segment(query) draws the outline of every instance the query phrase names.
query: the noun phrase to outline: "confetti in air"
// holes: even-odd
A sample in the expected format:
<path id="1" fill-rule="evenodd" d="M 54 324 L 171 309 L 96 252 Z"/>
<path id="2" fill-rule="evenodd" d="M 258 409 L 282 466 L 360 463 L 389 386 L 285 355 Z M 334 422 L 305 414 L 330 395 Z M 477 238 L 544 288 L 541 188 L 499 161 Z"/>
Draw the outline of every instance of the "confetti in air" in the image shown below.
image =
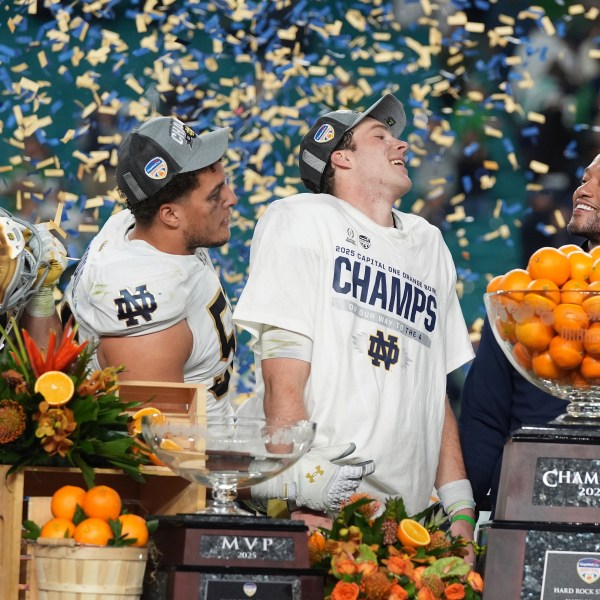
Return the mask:
<path id="1" fill-rule="evenodd" d="M 598 148 L 600 57 L 599 11 L 594 2 L 467 0 L 253 0 L 16 0 L 0 4 L 0 193 L 3 205 L 32 220 L 50 221 L 65 238 L 70 257 L 81 256 L 92 236 L 122 203 L 113 186 L 117 151 L 124 132 L 154 114 L 174 114 L 197 130 L 228 126 L 232 136 L 225 164 L 238 199 L 230 243 L 212 254 L 234 304 L 246 280 L 250 242 L 255 222 L 273 199 L 304 191 L 297 168 L 298 141 L 318 114 L 340 107 L 364 108 L 387 91 L 395 94 L 405 103 L 409 123 L 403 137 L 410 143 L 409 170 L 414 187 L 401 203 L 402 210 L 420 214 L 441 228 L 457 266 L 462 307 L 468 324 L 478 324 L 483 313 L 482 293 L 491 276 L 522 264 L 524 225 L 535 208 L 529 195 L 551 187 L 556 202 L 533 228 L 547 236 L 557 233 L 556 214 L 568 221 L 569 199 L 579 176 Z M 238 366 L 240 394 L 251 389 L 252 357 L 242 338 Z"/>

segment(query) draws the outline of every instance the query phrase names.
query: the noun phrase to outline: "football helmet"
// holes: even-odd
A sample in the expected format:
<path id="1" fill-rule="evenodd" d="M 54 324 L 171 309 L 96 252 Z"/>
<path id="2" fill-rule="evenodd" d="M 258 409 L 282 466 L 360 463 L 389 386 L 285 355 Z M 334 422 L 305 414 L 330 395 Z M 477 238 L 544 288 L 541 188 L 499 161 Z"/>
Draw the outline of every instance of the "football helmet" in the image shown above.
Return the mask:
<path id="1" fill-rule="evenodd" d="M 48 273 L 49 265 L 42 258 L 43 244 L 36 227 L 25 221 L 0 208 L 0 315 L 13 316 L 17 317 L 27 302 L 38 290 L 43 283 Z"/>

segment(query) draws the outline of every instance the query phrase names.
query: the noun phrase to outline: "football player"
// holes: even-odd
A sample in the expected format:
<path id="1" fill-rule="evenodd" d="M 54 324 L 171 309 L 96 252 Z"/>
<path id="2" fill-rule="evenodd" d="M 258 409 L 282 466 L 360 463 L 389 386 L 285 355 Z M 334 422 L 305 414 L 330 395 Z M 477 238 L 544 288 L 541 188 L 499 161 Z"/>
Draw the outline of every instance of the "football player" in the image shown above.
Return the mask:
<path id="1" fill-rule="evenodd" d="M 238 200 L 227 183 L 221 160 L 228 146 L 228 129 L 224 128 L 198 135 L 175 117 L 154 117 L 126 135 L 120 148 L 116 175 L 118 188 L 126 200 L 127 209 L 112 215 L 91 243 L 66 290 L 65 299 L 79 326 L 80 340 L 96 337 L 100 341 L 92 361 L 95 368 L 124 365 L 123 380 L 205 383 L 208 387 L 207 410 L 208 414 L 230 414 L 229 385 L 235 348 L 235 339 L 230 305 L 209 256 L 208 248 L 224 245 L 229 239 L 231 209 Z"/>

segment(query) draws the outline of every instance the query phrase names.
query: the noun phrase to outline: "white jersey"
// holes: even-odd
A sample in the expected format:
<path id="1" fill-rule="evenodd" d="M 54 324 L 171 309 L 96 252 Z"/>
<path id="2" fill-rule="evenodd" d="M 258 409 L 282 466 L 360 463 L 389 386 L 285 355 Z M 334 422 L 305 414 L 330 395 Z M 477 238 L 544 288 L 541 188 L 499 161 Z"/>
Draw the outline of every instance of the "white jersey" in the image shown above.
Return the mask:
<path id="1" fill-rule="evenodd" d="M 454 264 L 439 230 L 418 216 L 393 211 L 397 228 L 381 227 L 351 205 L 327 194 L 302 194 L 274 202 L 258 222 L 252 243 L 249 279 L 234 312 L 234 322 L 249 331 L 256 341 L 262 323 L 298 332 L 312 339 L 313 347 L 310 374 L 304 398 L 310 420 L 317 422 L 316 446 L 332 446 L 354 441 L 357 448 L 352 458 L 375 461 L 376 472 L 363 480 L 359 490 L 381 498 L 400 495 L 412 515 L 428 506 L 437 468 L 445 408 L 446 374 L 472 359 L 473 352 L 455 290 L 456 278 Z M 261 393 L 260 356 L 256 354 L 257 390 Z"/>
<path id="2" fill-rule="evenodd" d="M 228 414 L 232 412 L 228 391 L 235 348 L 235 341 L 230 304 L 224 292 L 206 249 L 201 248 L 191 255 L 166 254 L 144 241 L 127 239 L 135 220 L 128 209 L 110 217 L 100 232 L 91 242 L 66 291 L 65 298 L 79 326 L 81 340 L 106 336 L 139 336 L 162 331 L 186 319 L 193 336 L 192 352 L 184 366 L 184 382 L 207 384 L 207 413 L 212 414 Z M 91 366 L 99 368 L 95 355 Z"/>

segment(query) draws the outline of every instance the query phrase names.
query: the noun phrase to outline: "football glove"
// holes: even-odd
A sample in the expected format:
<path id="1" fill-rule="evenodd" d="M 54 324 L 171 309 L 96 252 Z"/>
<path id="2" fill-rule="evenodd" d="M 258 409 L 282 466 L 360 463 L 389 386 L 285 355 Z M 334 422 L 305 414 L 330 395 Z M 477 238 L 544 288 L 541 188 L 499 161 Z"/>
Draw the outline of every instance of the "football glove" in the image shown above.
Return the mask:
<path id="1" fill-rule="evenodd" d="M 251 491 L 253 499 L 285 499 L 293 502 L 298 506 L 304 506 L 313 510 L 327 512 L 337 512 L 344 501 L 347 501 L 360 485 L 362 478 L 372 474 L 375 470 L 375 462 L 371 460 L 355 463 L 336 464 L 336 462 L 349 456 L 356 448 L 355 444 L 350 443 L 337 446 L 312 448 L 293 465 L 275 477 L 251 487 Z"/>
<path id="2" fill-rule="evenodd" d="M 29 301 L 26 306 L 27 312 L 33 316 L 42 317 L 52 316 L 55 311 L 55 304 L 53 292 L 53 287 L 57 284 L 61 274 L 66 269 L 68 262 L 66 249 L 60 241 L 54 236 L 49 231 L 45 224 L 40 224 L 35 226 L 40 238 L 42 248 L 38 249 L 42 264 L 40 271 L 40 276 L 46 271 L 46 276 L 39 290 Z M 39 242 L 32 236 L 30 243 L 36 244 Z"/>

